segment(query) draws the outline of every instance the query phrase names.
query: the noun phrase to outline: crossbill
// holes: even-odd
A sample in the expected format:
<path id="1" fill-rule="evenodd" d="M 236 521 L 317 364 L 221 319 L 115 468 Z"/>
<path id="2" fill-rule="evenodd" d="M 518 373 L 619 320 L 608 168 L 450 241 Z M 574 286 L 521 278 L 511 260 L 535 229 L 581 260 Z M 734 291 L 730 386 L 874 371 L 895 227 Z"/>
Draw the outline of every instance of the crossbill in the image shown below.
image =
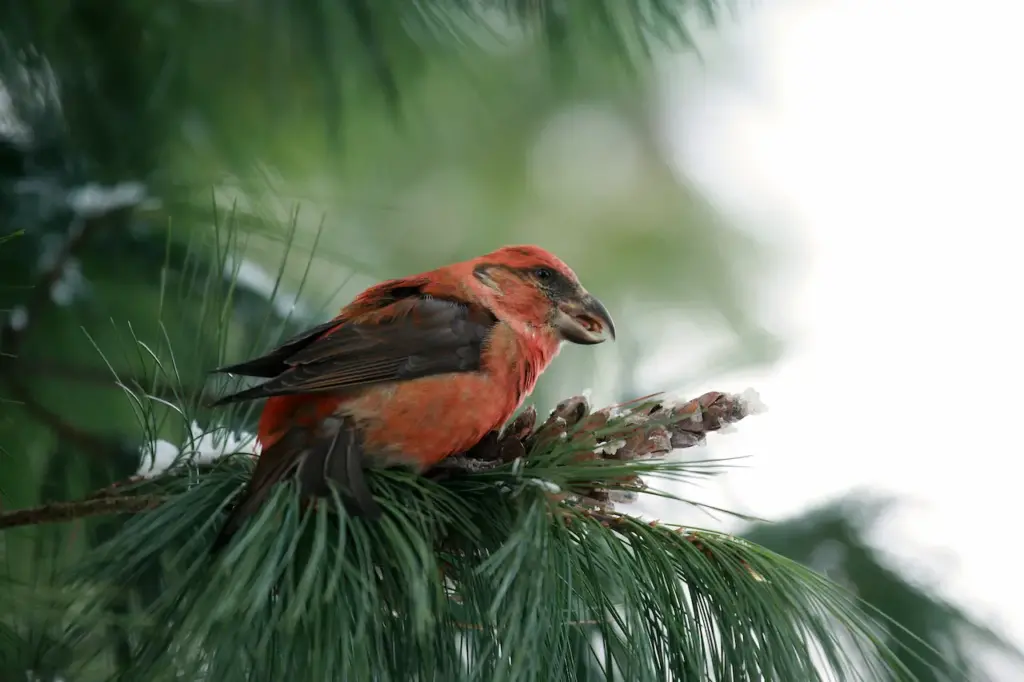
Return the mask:
<path id="1" fill-rule="evenodd" d="M 328 495 L 328 481 L 347 491 L 361 514 L 374 519 L 382 513 L 365 483 L 363 468 L 402 465 L 422 472 L 453 454 L 463 453 L 504 424 L 524 400 L 565 341 L 589 345 L 615 338 L 614 322 L 604 305 L 583 287 L 572 270 L 554 255 L 537 246 L 507 246 L 485 255 L 409 277 L 385 281 L 362 292 L 332 320 L 305 331 L 260 357 L 213 371 L 267 379 L 264 383 L 218 399 L 214 405 L 267 398 L 256 432 L 263 451 L 246 490 L 226 521 L 221 537 L 223 541 L 259 508 L 276 482 L 294 476 L 304 497 Z"/>

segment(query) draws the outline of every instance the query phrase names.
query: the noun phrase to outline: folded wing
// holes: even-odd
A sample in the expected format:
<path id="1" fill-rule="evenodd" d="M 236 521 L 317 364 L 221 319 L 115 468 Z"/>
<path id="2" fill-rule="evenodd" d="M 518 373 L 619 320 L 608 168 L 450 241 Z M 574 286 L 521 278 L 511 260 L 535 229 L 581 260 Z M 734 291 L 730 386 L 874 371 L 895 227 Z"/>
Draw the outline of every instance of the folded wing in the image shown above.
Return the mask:
<path id="1" fill-rule="evenodd" d="M 284 395 L 336 391 L 382 383 L 408 380 L 445 373 L 479 371 L 484 346 L 497 321 L 487 309 L 461 302 L 425 296 L 418 296 L 395 302 L 346 322 L 332 321 L 308 330 L 262 356 L 239 364 L 220 368 L 214 371 L 267 378 L 263 384 L 220 398 L 213 405 Z"/>

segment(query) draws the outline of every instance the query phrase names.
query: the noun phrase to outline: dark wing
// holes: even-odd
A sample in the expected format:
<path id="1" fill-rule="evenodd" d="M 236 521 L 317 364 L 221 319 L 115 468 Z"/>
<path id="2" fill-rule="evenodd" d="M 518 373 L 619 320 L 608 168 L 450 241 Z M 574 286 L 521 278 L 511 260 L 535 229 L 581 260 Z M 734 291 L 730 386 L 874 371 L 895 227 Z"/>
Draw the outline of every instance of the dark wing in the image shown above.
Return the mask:
<path id="1" fill-rule="evenodd" d="M 340 324 L 337 320 L 330 320 L 298 334 L 264 355 L 254 359 L 233 365 L 220 367 L 211 371 L 215 373 L 227 373 L 253 377 L 270 378 L 277 376 L 288 369 L 286 362 L 288 358 Z"/>
<path id="2" fill-rule="evenodd" d="M 260 385 L 219 399 L 213 405 L 273 396 L 331 391 L 386 382 L 406 380 L 447 373 L 476 371 L 480 369 L 482 348 L 497 321 L 489 311 L 480 307 L 454 301 L 429 297 L 418 297 L 400 301 L 348 323 L 330 323 L 299 336 L 264 356 L 220 371 L 231 371 L 235 368 L 254 376 L 267 376 L 270 380 Z"/>
<path id="3" fill-rule="evenodd" d="M 245 362 L 212 370 L 213 373 L 226 373 L 265 378 L 274 378 L 288 369 L 287 360 L 294 354 L 333 329 L 338 327 L 343 323 L 337 317 L 322 324 L 304 331 L 289 339 L 273 350 L 262 356 Z M 426 280 L 421 276 L 386 281 L 369 288 L 346 308 L 347 318 L 358 317 L 387 308 L 402 300 L 422 298 Z"/>

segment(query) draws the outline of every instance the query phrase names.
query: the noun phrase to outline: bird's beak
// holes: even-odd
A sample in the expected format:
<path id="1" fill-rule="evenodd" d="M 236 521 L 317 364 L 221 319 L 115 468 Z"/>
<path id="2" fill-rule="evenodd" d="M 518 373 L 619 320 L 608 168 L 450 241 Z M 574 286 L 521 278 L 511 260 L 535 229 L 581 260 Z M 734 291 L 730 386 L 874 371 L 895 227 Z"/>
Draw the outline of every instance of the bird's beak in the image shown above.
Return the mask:
<path id="1" fill-rule="evenodd" d="M 599 344 L 609 339 L 615 340 L 615 327 L 609 312 L 597 298 L 584 291 L 577 296 L 561 301 L 557 304 L 554 325 L 565 340 L 576 344 L 587 345 Z"/>

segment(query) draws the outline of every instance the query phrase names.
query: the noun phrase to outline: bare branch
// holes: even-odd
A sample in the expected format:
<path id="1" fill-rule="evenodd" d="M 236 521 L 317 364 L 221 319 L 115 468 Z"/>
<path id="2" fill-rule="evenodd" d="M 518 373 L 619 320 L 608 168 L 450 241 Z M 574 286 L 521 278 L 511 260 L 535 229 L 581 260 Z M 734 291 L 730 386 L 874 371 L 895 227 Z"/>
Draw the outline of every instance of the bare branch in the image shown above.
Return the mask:
<path id="1" fill-rule="evenodd" d="M 65 522 L 95 516 L 129 513 L 136 513 L 154 508 L 168 499 L 166 495 L 146 495 L 144 496 L 107 497 L 80 501 L 56 503 L 12 511 L 0 514 L 0 529 L 22 526 Z"/>

